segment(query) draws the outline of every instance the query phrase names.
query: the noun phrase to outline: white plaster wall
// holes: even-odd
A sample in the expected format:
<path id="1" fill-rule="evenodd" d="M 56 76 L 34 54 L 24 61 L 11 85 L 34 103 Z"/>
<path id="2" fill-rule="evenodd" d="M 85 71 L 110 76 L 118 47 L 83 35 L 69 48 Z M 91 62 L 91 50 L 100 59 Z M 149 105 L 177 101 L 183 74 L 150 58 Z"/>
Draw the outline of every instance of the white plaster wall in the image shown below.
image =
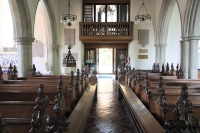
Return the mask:
<path id="1" fill-rule="evenodd" d="M 71 48 L 72 53 L 78 53 L 78 61 L 76 62 L 77 64 L 77 68 L 81 69 L 82 63 L 81 64 L 82 56 L 83 46 L 81 42 L 80 40 L 79 42 L 79 22 L 83 21 L 82 20 L 82 0 L 71 0 L 70 3 L 71 6 L 77 16 L 77 23 L 72 25 L 69 29 L 75 29 L 75 45 Z M 68 1 L 64 0 L 59 0 L 59 5 L 58 13 L 57 15 L 59 16 L 58 25 L 59 26 L 58 33 L 58 38 L 60 46 L 60 65 L 62 69 L 61 68 L 61 73 L 64 73 L 64 69 L 62 67 L 63 57 L 63 53 L 67 53 L 68 51 L 68 46 L 64 45 L 64 29 L 65 29 L 69 28 L 68 26 L 61 23 L 60 22 L 60 17 L 61 15 L 64 11 L 66 7 Z"/>
<path id="2" fill-rule="evenodd" d="M 199 52 L 198 64 L 198 69 L 200 69 L 200 54 Z"/>
<path id="3" fill-rule="evenodd" d="M 168 44 L 166 48 L 166 62 L 170 63 L 169 64 L 173 63 L 175 67 L 176 66 L 178 62 L 180 65 L 180 48 L 181 32 L 181 24 L 180 15 L 177 3 L 176 3 L 174 7 L 174 9 L 172 13 L 172 16 L 170 21 L 168 34 L 167 43 Z"/>
<path id="4" fill-rule="evenodd" d="M 33 57 L 33 64 L 35 64 L 37 70 L 35 71 L 40 71 L 42 73 L 46 72 L 45 66 L 45 62 L 47 62 L 47 53 L 46 40 L 45 25 L 44 20 L 42 19 L 44 19 L 41 8 L 40 7 L 39 5 L 36 11 L 35 23 L 34 30 L 34 36 L 35 40 L 40 40 L 43 44 L 43 57 Z"/>
<path id="5" fill-rule="evenodd" d="M 155 9 L 156 4 L 156 0 L 147 0 L 149 1 L 145 1 L 145 5 L 152 17 L 152 24 L 146 23 L 143 25 L 140 24 L 134 25 L 134 40 L 128 45 L 129 51 L 128 49 L 128 54 L 130 57 L 130 63 L 131 67 L 136 67 L 134 68 L 144 70 L 148 69 L 152 69 L 152 66 L 155 61 L 155 57 L 154 38 L 154 33 L 156 25 L 156 7 Z M 149 44 L 144 47 L 143 47 L 140 45 L 138 45 L 138 29 L 149 29 Z M 131 4 L 130 19 L 131 22 L 135 21 L 135 17 L 137 14 L 141 5 L 142 5 L 142 1 L 140 0 L 131 0 Z M 148 59 L 138 59 L 138 55 L 144 55 L 148 55 Z M 139 54 L 139 49 L 148 49 L 148 53 L 142 54 L 144 53 L 141 53 Z"/>
<path id="6" fill-rule="evenodd" d="M 4 46 L 3 41 L 4 33 L 4 29 L 3 24 L 4 26 L 3 19 L 0 19 L 0 52 L 4 52 Z M 0 18 L 3 18 L 3 8 L 4 10 L 3 5 L 4 4 L 3 0 L 0 0 Z"/>
<path id="7" fill-rule="evenodd" d="M 200 69 L 200 51 L 198 54 L 198 69 Z M 199 41 L 199 51 L 200 49 L 200 39 Z"/>

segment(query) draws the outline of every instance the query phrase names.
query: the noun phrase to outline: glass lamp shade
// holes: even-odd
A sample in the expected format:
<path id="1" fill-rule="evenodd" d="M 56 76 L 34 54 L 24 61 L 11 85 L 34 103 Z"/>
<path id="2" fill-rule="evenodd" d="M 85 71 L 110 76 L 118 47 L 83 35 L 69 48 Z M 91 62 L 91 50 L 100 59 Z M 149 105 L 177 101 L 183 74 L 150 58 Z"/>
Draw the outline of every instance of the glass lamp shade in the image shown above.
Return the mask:
<path id="1" fill-rule="evenodd" d="M 63 19 L 61 18 L 60 22 L 63 23 Z"/>
<path id="2" fill-rule="evenodd" d="M 66 20 L 65 19 L 63 23 L 66 24 Z"/>

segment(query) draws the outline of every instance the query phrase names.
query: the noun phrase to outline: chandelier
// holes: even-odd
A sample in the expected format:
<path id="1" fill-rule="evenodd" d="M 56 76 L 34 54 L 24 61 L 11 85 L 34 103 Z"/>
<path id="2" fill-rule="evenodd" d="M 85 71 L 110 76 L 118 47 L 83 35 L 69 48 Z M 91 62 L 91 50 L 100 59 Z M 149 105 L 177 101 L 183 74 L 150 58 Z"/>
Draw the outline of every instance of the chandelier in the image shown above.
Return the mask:
<path id="1" fill-rule="evenodd" d="M 70 26 L 75 23 L 76 23 L 77 19 L 77 17 L 74 12 L 70 5 L 70 0 L 68 0 L 68 4 L 66 8 L 61 16 L 61 18 L 60 22 L 64 24 L 68 24 L 66 25 Z"/>
<path id="2" fill-rule="evenodd" d="M 151 23 L 151 15 L 149 14 L 147 9 L 145 5 L 144 4 L 144 0 L 143 1 L 143 3 L 140 8 L 139 11 L 135 17 L 135 24 L 137 24 L 141 22 L 141 24 L 145 24 L 143 23 L 145 22 Z M 143 10 L 143 14 L 140 14 L 140 11 Z"/>
<path id="3" fill-rule="evenodd" d="M 110 16 L 114 14 L 115 10 L 112 9 L 110 5 L 108 5 L 107 10 L 109 16 Z"/>

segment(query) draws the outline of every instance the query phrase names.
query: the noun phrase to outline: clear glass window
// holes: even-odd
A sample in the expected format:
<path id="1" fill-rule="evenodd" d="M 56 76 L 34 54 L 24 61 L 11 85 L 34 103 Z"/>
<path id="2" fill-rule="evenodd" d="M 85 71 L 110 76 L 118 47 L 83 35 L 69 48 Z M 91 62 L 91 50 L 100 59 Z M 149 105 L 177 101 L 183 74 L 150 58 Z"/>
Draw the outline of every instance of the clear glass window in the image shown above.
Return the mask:
<path id="1" fill-rule="evenodd" d="M 94 5 L 84 5 L 84 22 L 94 22 Z"/>
<path id="2" fill-rule="evenodd" d="M 118 22 L 129 22 L 129 5 L 119 5 L 119 11 L 118 18 L 119 18 Z"/>
<path id="3" fill-rule="evenodd" d="M 117 22 L 117 5 L 107 5 L 107 22 Z"/>
<path id="4" fill-rule="evenodd" d="M 96 5 L 96 22 L 105 22 L 105 7 L 107 6 L 103 5 Z"/>

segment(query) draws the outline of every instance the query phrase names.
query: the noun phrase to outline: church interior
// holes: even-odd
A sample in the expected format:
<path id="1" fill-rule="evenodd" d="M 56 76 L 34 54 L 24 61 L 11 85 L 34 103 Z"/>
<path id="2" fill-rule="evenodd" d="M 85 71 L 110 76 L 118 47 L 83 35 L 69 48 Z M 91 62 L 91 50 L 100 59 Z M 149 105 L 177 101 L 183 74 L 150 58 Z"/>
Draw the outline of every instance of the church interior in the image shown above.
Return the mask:
<path id="1" fill-rule="evenodd" d="M 83 133 L 189 133 L 196 133 L 200 132 L 200 100 L 200 47 L 200 0 L 0 0 L 0 114 L 0 132 L 5 133 L 53 133 L 58 132 Z"/>

